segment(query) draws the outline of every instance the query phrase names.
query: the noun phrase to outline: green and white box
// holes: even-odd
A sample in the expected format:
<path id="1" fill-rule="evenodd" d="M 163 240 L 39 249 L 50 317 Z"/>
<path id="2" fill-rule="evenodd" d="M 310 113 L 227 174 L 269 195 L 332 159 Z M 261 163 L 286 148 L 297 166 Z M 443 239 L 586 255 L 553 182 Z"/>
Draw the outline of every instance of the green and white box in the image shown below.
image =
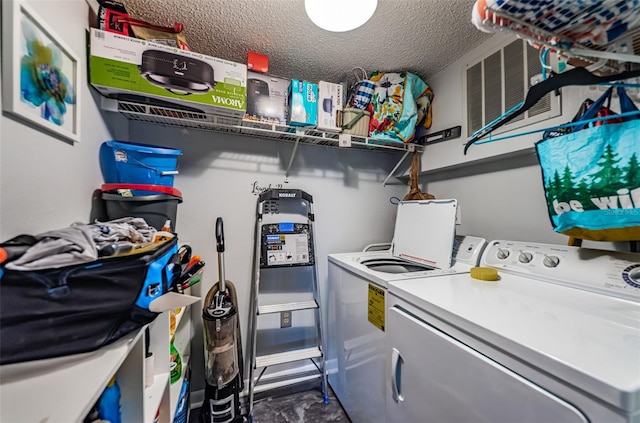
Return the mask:
<path id="1" fill-rule="evenodd" d="M 246 107 L 246 89 L 247 69 L 245 65 L 135 38 L 129 37 L 92 28 L 90 35 L 90 82 L 102 94 L 109 97 L 124 99 L 134 98 L 139 95 L 152 104 L 192 111 L 198 111 L 223 117 L 243 118 Z"/>

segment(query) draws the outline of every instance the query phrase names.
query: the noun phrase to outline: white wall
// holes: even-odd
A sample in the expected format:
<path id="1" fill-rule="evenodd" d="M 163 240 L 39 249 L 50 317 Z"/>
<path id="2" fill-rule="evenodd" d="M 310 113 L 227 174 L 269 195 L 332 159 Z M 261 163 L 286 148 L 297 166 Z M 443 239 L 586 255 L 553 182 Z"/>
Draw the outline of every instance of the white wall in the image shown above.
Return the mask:
<path id="1" fill-rule="evenodd" d="M 88 7 L 84 1 L 39 1 L 27 2 L 31 7 L 81 60 L 79 68 L 81 85 L 76 93 L 81 99 L 81 141 L 74 144 L 53 137 L 22 122 L 17 121 L 3 113 L 0 124 L 0 239 L 5 240 L 22 233 L 34 234 L 52 229 L 63 228 L 76 221 L 88 221 L 90 212 L 92 191 L 101 186 L 102 180 L 98 163 L 98 147 L 103 140 L 110 137 L 107 127 L 96 105 L 96 96 L 86 81 L 85 29 L 87 25 Z M 116 119 L 118 131 L 126 133 L 126 121 Z"/>
<path id="2" fill-rule="evenodd" d="M 466 93 L 463 77 L 467 70 L 467 63 L 476 63 L 481 58 L 513 41 L 516 37 L 507 33 L 498 33 L 481 45 L 471 51 L 431 78 L 428 82 L 434 92 L 432 133 L 458 125 L 462 126 L 463 137 L 426 146 L 423 156 L 422 171 L 436 171 L 482 160 L 489 160 L 504 154 L 519 154 L 532 152 L 534 142 L 540 139 L 542 133 L 521 136 L 499 141 L 471 146 L 465 156 L 462 149 L 468 140 L 466 114 L 464 97 Z M 562 88 L 562 115 L 554 118 L 508 132 L 500 133 L 500 137 L 521 132 L 541 129 L 565 123 L 573 117 L 582 101 L 588 96 L 594 99 L 601 95 L 588 87 L 569 86 Z M 487 141 L 487 137 L 480 141 Z"/>
<path id="3" fill-rule="evenodd" d="M 285 183 L 285 172 L 294 143 L 191 130 L 184 130 L 131 122 L 131 140 L 179 148 L 184 152 L 179 159 L 179 172 L 173 185 L 183 193 L 184 202 L 178 206 L 176 228 L 180 239 L 192 246 L 194 253 L 201 255 L 207 264 L 203 281 L 193 288 L 193 294 L 203 296 L 218 279 L 218 265 L 214 233 L 216 217 L 222 217 L 224 222 L 226 279 L 233 282 L 238 292 L 242 334 L 245 347 L 248 338 L 249 298 L 251 289 L 257 197 L 253 186 L 276 188 L 279 183 L 284 188 L 301 189 L 312 195 L 314 202 L 316 251 L 322 298 L 326 298 L 327 253 L 358 251 L 366 244 L 391 240 L 395 216 L 395 207 L 388 202 L 391 196 L 402 197 L 408 190 L 407 186 L 396 185 L 381 186 L 389 171 L 397 162 L 399 155 L 372 151 L 360 151 L 299 145 L 287 183 Z M 196 332 L 192 347 L 194 352 L 192 364 L 194 391 L 204 387 L 201 325 L 201 304 L 191 310 Z"/>
<path id="4" fill-rule="evenodd" d="M 515 38 L 514 36 L 499 33 L 479 47 L 473 50 L 427 81 L 435 93 L 432 132 L 461 125 L 463 137 L 427 146 L 422 156 L 421 168 L 425 174 L 419 179 L 424 189 L 439 198 L 452 197 L 458 199 L 462 214 L 462 223 L 458 228 L 459 233 L 476 235 L 490 239 L 524 240 L 566 245 L 568 237 L 553 232 L 547 212 L 541 174 L 533 146 L 541 138 L 542 132 L 484 144 L 471 146 L 467 155 L 463 155 L 463 146 L 468 141 L 466 116 L 463 99 L 463 75 L 467 64 Z M 591 87 L 572 87 L 562 87 L 562 116 L 502 134 L 507 135 L 554 126 L 570 121 L 585 98 L 589 97 L 595 100 L 602 93 Z M 584 243 L 593 248 L 613 248 L 607 243 Z"/>

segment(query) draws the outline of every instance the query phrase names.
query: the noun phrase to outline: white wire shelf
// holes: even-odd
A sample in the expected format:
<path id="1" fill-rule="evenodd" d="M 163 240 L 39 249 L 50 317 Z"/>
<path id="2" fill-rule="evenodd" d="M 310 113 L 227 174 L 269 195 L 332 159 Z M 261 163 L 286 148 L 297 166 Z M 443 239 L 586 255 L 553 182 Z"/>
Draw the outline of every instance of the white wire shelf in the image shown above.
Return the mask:
<path id="1" fill-rule="evenodd" d="M 238 134 L 243 135 L 318 146 L 360 149 L 382 151 L 402 151 L 407 152 L 422 151 L 422 145 L 410 143 L 394 143 L 365 137 L 321 131 L 316 129 L 305 128 L 248 121 L 238 118 L 199 112 L 189 111 L 103 97 L 101 106 L 105 110 L 119 112 L 130 120 L 183 128 Z"/>
<path id="2" fill-rule="evenodd" d="M 482 24 L 496 31 L 510 31 L 520 38 L 527 40 L 532 46 L 548 48 L 556 51 L 565 57 L 577 59 L 595 70 L 601 70 L 607 72 L 619 72 L 626 63 L 640 63 L 640 56 L 635 52 L 640 50 L 640 27 L 633 28 L 606 45 L 599 46 L 577 41 L 563 33 L 553 33 L 538 27 L 533 23 L 523 21 L 498 8 L 487 7 Z"/>

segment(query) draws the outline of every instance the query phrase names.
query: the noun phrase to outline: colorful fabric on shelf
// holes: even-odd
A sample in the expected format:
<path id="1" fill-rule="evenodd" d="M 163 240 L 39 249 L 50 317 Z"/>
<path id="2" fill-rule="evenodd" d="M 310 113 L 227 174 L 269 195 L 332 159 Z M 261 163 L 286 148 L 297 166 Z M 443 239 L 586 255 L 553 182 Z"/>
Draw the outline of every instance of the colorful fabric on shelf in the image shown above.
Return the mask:
<path id="1" fill-rule="evenodd" d="M 427 128 L 431 126 L 431 103 L 433 99 L 433 93 L 426 83 L 417 76 L 407 72 L 400 73 L 378 73 L 370 78 L 375 84 L 375 89 L 371 103 L 373 111 L 369 126 L 369 133 L 371 138 L 395 142 L 407 143 L 413 141 L 417 124 L 421 124 Z"/>

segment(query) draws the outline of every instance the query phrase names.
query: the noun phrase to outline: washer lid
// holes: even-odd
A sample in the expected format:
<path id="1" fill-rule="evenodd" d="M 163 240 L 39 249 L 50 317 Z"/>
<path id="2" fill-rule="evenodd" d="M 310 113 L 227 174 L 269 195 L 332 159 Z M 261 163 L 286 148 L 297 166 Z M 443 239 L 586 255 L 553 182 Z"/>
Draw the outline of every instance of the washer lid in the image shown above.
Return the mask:
<path id="1" fill-rule="evenodd" d="M 403 201 L 399 203 L 398 208 L 391 251 L 393 256 L 409 261 L 438 268 L 448 268 L 452 266 L 453 244 L 454 246 L 457 199 L 443 199 L 441 200 L 427 200 Z"/>

